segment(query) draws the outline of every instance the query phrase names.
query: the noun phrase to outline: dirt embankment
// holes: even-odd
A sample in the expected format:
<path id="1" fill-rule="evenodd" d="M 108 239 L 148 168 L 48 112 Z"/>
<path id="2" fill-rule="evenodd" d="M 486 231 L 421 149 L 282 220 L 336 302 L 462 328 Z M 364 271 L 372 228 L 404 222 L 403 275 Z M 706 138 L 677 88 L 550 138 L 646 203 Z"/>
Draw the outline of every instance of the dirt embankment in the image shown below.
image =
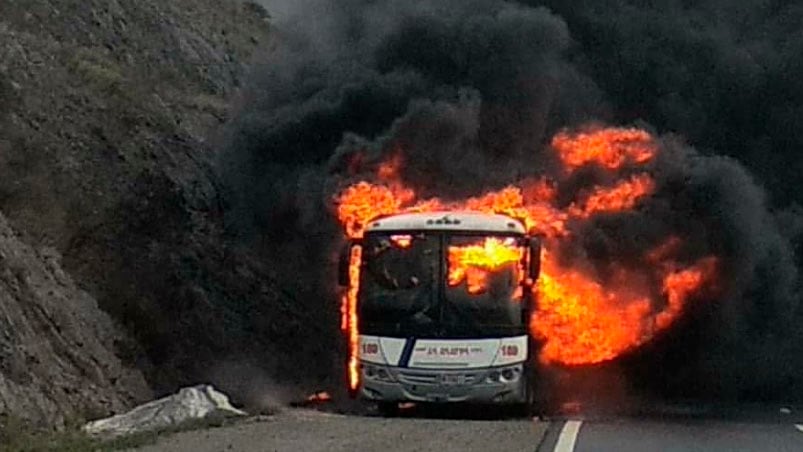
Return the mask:
<path id="1" fill-rule="evenodd" d="M 15 260 L 18 270 L 7 269 L 0 259 L 0 271 L 10 272 L 0 298 L 0 332 L 9 344 L 32 344 L 34 352 L 0 350 L 0 394 L 0 412 L 26 413 L 34 406 L 45 420 L 76 413 L 116 410 L 142 392 L 132 390 L 120 374 L 128 367 L 140 370 L 155 393 L 164 394 L 182 385 L 210 381 L 240 400 L 258 400 L 270 385 L 322 379 L 329 373 L 328 343 L 307 338 L 325 335 L 308 316 L 336 316 L 336 311 L 309 314 L 320 300 L 304 300 L 276 281 L 272 263 L 226 239 L 224 219 L 226 200 L 215 169 L 214 134 L 226 121 L 251 61 L 264 58 L 270 43 L 270 18 L 265 10 L 248 1 L 182 0 L 30 0 L 0 2 L 0 210 L 26 244 L 62 255 L 64 272 L 49 269 L 51 260 L 26 247 L 31 258 Z M 93 299 L 132 340 L 117 342 L 114 327 L 96 308 Z M 27 272 L 46 282 L 26 286 L 19 282 Z"/>

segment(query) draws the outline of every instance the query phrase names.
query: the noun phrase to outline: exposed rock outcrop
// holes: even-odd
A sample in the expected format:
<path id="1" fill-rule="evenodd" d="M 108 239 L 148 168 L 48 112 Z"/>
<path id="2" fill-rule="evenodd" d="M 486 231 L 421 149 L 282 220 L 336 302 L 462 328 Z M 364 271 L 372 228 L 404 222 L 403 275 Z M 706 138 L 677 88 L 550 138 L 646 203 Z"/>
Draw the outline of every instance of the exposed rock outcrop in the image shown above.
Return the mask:
<path id="1" fill-rule="evenodd" d="M 257 398 L 266 382 L 297 383 L 309 375 L 316 380 L 330 375 L 332 338 L 337 336 L 337 305 L 334 299 L 321 310 L 321 294 L 301 292 L 305 285 L 276 274 L 274 262 L 228 239 L 223 215 L 227 197 L 215 169 L 217 133 L 230 116 L 252 61 L 264 61 L 272 38 L 268 13 L 255 2 L 236 0 L 0 0 L 0 209 L 25 243 L 37 247 L 51 247 L 63 256 L 62 267 L 133 340 L 134 345 L 118 355 L 125 365 L 140 369 L 157 396 L 203 381 L 213 383 L 236 399 Z M 28 411 L 22 398 L 5 403 L 22 416 Z M 229 379 L 229 364 L 250 369 L 248 374 Z M 65 356 L 81 355 L 70 341 Z M 117 406 L 89 400 L 89 406 Z M 97 400 L 111 399 L 98 390 Z M 27 321 L 36 311 L 21 314 Z"/>
<path id="2" fill-rule="evenodd" d="M 22 242 L 0 213 L 0 414 L 10 414 L 42 425 L 62 423 L 66 419 L 92 417 L 119 411 L 150 396 L 150 392 L 141 373 L 122 364 L 116 355 L 116 348 L 128 342 L 90 295 L 76 287 L 75 282 L 61 269 L 59 253 L 51 249 L 36 250 Z"/>

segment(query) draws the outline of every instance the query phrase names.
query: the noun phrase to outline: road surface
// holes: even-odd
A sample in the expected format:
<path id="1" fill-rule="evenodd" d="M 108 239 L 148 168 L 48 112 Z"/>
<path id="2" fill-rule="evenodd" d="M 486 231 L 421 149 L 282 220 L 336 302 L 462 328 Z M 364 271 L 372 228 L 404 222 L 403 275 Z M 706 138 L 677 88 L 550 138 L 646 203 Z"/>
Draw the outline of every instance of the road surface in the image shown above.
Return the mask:
<path id="1" fill-rule="evenodd" d="M 803 426 L 798 427 L 793 424 L 733 423 L 723 422 L 689 422 L 675 421 L 669 422 L 647 421 L 601 421 L 584 422 L 577 419 L 552 424 L 546 438 L 537 450 L 553 452 L 581 452 L 700 451 L 749 451 L 798 452 L 803 451 Z"/>
<path id="2" fill-rule="evenodd" d="M 529 452 L 650 451 L 803 451 L 803 412 L 775 408 L 768 412 L 756 413 L 736 411 L 738 415 L 713 419 L 696 416 L 655 416 L 616 418 L 575 418 L 549 421 L 520 419 L 449 419 L 426 417 L 412 417 L 389 419 L 373 416 L 344 415 L 308 410 L 288 410 L 274 416 L 227 427 L 179 433 L 161 438 L 158 443 L 139 449 L 144 452 L 186 451 L 191 452 L 245 451 L 308 452 L 354 452 L 369 451 L 392 452 L 423 451 L 452 452 L 525 451 Z"/>
<path id="3" fill-rule="evenodd" d="M 535 451 L 546 432 L 548 424 L 522 420 L 467 420 L 410 418 L 388 419 L 377 417 L 351 416 L 304 410 L 289 410 L 265 420 L 221 428 L 181 433 L 161 439 L 157 444 L 139 449 L 144 452 L 186 451 L 191 452 L 248 451 L 271 452 L 359 452 L 363 451 L 404 452 L 422 451 L 454 452 L 493 451 L 502 452 Z"/>

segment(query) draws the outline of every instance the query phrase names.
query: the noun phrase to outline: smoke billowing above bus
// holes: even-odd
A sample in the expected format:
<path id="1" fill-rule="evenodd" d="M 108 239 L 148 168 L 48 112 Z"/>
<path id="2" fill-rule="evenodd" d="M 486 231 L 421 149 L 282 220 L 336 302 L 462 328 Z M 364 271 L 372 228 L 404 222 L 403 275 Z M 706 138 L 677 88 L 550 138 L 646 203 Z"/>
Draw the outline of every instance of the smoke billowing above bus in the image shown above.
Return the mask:
<path id="1" fill-rule="evenodd" d="M 286 266 L 286 276 L 305 275 L 302 289 L 332 301 L 333 318 L 339 314 L 332 292 L 332 269 L 309 272 L 331 256 L 345 235 L 336 218 L 339 197 L 361 181 L 385 193 L 371 203 L 389 202 L 392 209 L 460 206 L 522 214 L 549 240 L 544 270 L 553 285 L 540 288 L 547 302 L 538 334 L 553 334 L 555 349 L 591 351 L 603 359 L 587 359 L 583 353 L 545 356 L 545 363 L 572 365 L 620 359 L 632 370 L 628 384 L 664 394 L 705 397 L 778 397 L 790 387 L 802 388 L 799 288 L 795 251 L 801 223 L 795 208 L 777 212 L 769 198 L 785 205 L 797 196 L 790 179 L 768 180 L 798 167 L 795 106 L 801 98 L 800 82 L 783 75 L 801 66 L 800 45 L 782 19 L 801 16 L 801 11 L 781 6 L 765 9 L 755 1 L 731 8 L 720 19 L 733 29 L 721 30 L 712 19 L 719 3 L 710 1 L 682 10 L 672 2 L 634 9 L 625 1 L 574 8 L 486 0 L 409 2 L 309 0 L 267 3 L 276 18 L 274 48 L 251 79 L 243 104 L 230 123 L 222 165 L 229 193 L 231 233 L 248 243 L 264 245 L 266 255 L 299 263 Z M 593 314 L 577 318 L 575 326 L 602 333 L 582 344 L 551 332 L 550 327 L 574 316 L 565 310 L 567 297 L 590 303 Z M 750 24 L 754 29 L 737 41 L 728 33 Z M 739 160 L 759 170 L 761 184 Z M 761 185 L 773 187 L 773 199 Z"/>

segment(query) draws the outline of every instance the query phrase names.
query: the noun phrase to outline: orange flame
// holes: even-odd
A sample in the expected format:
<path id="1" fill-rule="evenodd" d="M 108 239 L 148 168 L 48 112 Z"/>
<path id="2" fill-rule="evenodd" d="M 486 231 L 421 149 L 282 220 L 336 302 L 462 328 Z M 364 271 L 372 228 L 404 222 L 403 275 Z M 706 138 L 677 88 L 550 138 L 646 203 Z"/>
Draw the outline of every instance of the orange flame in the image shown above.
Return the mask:
<path id="1" fill-rule="evenodd" d="M 486 290 L 486 283 L 489 272 L 495 272 L 507 265 L 518 263 L 523 259 L 521 247 L 506 243 L 502 240 L 492 237 L 484 239 L 484 245 L 450 246 L 448 252 L 449 269 L 447 279 L 447 283 L 451 286 L 457 286 L 466 280 L 468 292 L 474 294 L 480 293 Z"/>
<path id="2" fill-rule="evenodd" d="M 361 237 L 366 226 L 377 216 L 406 212 L 451 211 L 471 211 L 503 214 L 522 220 L 529 232 L 546 235 L 540 277 L 535 286 L 539 306 L 531 321 L 531 333 L 545 343 L 539 354 L 541 362 L 574 365 L 596 363 L 612 359 L 648 341 L 661 331 L 671 326 L 684 311 L 690 299 L 716 280 L 717 259 L 713 257 L 704 258 L 691 265 L 682 265 L 674 260 L 683 244 L 681 237 L 671 237 L 653 250 L 645 250 L 641 264 L 626 266 L 612 261 L 604 277 L 596 272 L 592 266 L 561 257 L 562 246 L 577 239 L 572 234 L 572 224 L 585 221 L 599 214 L 630 211 L 655 192 L 656 183 L 646 170 L 621 179 L 609 186 L 595 186 L 564 208 L 557 201 L 558 183 L 544 178 L 530 180 L 460 202 L 447 202 L 437 198 L 418 199 L 414 190 L 404 186 L 399 177 L 403 162 L 398 152 L 391 160 L 380 166 L 377 177 L 379 184 L 360 182 L 347 188 L 335 199 L 338 217 L 349 237 Z M 603 128 L 579 133 L 560 132 L 551 142 L 567 175 L 585 165 L 597 165 L 617 176 L 619 170 L 631 170 L 649 163 L 658 152 L 658 145 L 648 132 L 631 128 Z M 448 284 L 455 285 L 466 282 L 469 292 L 483 291 L 488 271 L 521 259 L 520 251 L 504 245 L 497 239 L 489 238 L 481 245 L 449 248 Z M 352 285 L 343 298 L 344 326 L 350 341 L 349 370 L 353 389 L 357 387 L 357 343 L 356 289 L 359 256 L 352 256 Z"/>
<path id="3" fill-rule="evenodd" d="M 690 295 L 699 290 L 706 281 L 711 281 L 716 268 L 716 259 L 712 257 L 708 257 L 697 262 L 693 267 L 678 271 L 673 271 L 667 272 L 663 280 L 663 291 L 666 296 L 667 302 L 666 308 L 656 316 L 655 321 L 656 328 L 661 329 L 667 329 L 675 320 L 682 313 L 685 301 Z"/>
<path id="4" fill-rule="evenodd" d="M 560 268 L 548 252 L 544 252 L 541 272 L 536 288 L 538 299 L 538 312 L 532 318 L 531 329 L 536 336 L 546 340 L 539 359 L 546 363 L 557 362 L 570 365 L 601 362 L 615 357 L 627 349 L 640 343 L 642 319 L 648 318 L 651 307 L 649 298 L 631 297 L 623 299 L 616 293 L 605 288 L 598 282 L 575 270 Z"/>
<path id="5" fill-rule="evenodd" d="M 332 400 L 331 395 L 326 391 L 319 391 L 309 395 L 306 399 L 306 402 L 309 404 L 328 402 Z"/>
<path id="6" fill-rule="evenodd" d="M 651 160 L 656 152 L 656 147 L 652 136 L 646 131 L 634 128 L 606 128 L 579 133 L 571 134 L 567 132 L 562 132 L 553 137 L 552 144 L 569 172 L 589 163 L 594 163 L 611 170 L 620 168 L 626 163 L 642 164 Z"/>
<path id="7" fill-rule="evenodd" d="M 412 242 L 412 237 L 409 235 L 392 235 L 390 238 L 393 243 L 396 247 L 403 248 L 409 248 Z"/>
<path id="8" fill-rule="evenodd" d="M 688 268 L 678 271 L 665 272 L 662 281 L 663 293 L 666 297 L 666 306 L 658 311 L 654 309 L 654 296 L 647 288 L 637 285 L 626 287 L 606 287 L 577 270 L 559 268 L 553 258 L 545 258 L 542 264 L 542 271 L 536 286 L 539 308 L 531 323 L 534 335 L 546 339 L 540 358 L 543 362 L 550 363 L 554 362 L 573 365 L 607 361 L 646 342 L 659 332 L 669 327 L 682 313 L 687 299 L 713 278 L 717 259 L 708 257 Z M 637 276 L 631 271 L 620 269 L 622 281 Z"/>
<path id="9" fill-rule="evenodd" d="M 640 174 L 618 184 L 611 188 L 597 188 L 580 207 L 572 205 L 569 210 L 570 214 L 577 217 L 586 218 L 594 214 L 604 212 L 619 212 L 633 208 L 639 199 L 653 192 L 654 188 L 654 182 L 650 176 L 646 174 Z"/>
<path id="10" fill-rule="evenodd" d="M 357 310 L 357 296 L 359 289 L 360 262 L 362 254 L 362 248 L 358 246 L 354 246 L 351 250 L 349 265 L 349 286 L 343 297 L 343 301 L 341 304 L 341 328 L 346 334 L 348 341 L 348 376 L 349 386 L 351 390 L 356 390 L 359 385 L 360 378 L 359 359 L 358 351 L 359 349 L 359 328 Z"/>
<path id="11" fill-rule="evenodd" d="M 370 184 L 366 182 L 361 182 L 353 186 L 349 187 L 340 198 L 347 201 L 338 203 L 338 217 L 345 228 L 346 233 L 349 237 L 357 238 L 362 236 L 362 232 L 370 220 L 378 216 L 396 213 L 401 210 L 403 197 L 384 186 Z"/>

